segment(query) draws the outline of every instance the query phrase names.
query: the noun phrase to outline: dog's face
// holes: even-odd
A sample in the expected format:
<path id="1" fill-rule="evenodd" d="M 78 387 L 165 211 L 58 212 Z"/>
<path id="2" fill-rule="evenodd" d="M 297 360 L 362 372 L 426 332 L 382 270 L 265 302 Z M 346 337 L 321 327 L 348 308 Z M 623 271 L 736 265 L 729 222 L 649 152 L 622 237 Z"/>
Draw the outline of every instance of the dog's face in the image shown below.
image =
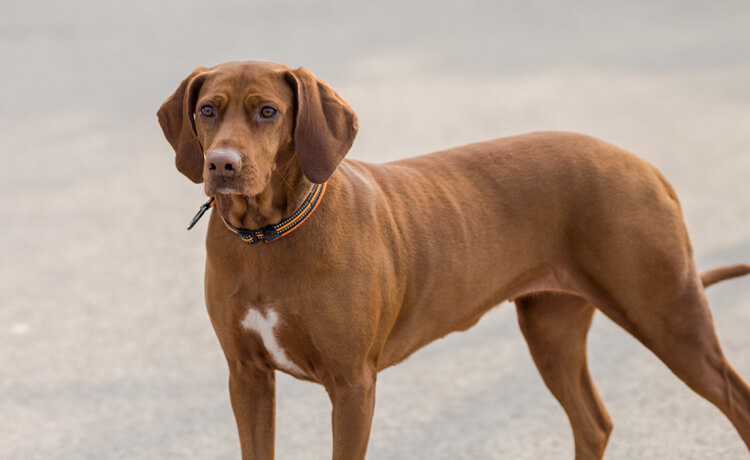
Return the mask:
<path id="1" fill-rule="evenodd" d="M 197 68 L 159 108 L 159 120 L 166 137 L 177 153 L 176 162 L 178 169 L 196 183 L 204 182 L 206 194 L 210 196 L 220 193 L 254 196 L 266 189 L 273 173 L 285 165 L 300 167 L 307 178 L 314 183 L 325 183 L 350 148 L 357 131 L 356 117 L 352 109 L 329 87 L 305 69 L 291 69 L 283 65 L 267 62 L 248 61 L 223 64 L 210 69 Z"/>
<path id="2" fill-rule="evenodd" d="M 197 98 L 194 118 L 197 137 L 204 150 L 203 178 L 207 195 L 212 196 L 217 193 L 238 194 L 253 196 L 262 192 L 266 187 L 273 171 L 279 167 L 280 163 L 289 161 L 293 150 L 293 135 L 295 108 L 293 90 L 287 82 L 284 75 L 288 69 L 269 65 L 230 65 L 223 66 L 206 76 Z"/>

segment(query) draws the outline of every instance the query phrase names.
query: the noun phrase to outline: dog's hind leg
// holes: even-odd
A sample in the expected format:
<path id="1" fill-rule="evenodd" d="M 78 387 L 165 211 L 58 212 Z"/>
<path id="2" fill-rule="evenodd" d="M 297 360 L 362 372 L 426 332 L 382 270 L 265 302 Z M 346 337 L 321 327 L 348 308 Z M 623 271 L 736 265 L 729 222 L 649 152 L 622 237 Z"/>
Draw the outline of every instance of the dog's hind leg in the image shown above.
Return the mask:
<path id="1" fill-rule="evenodd" d="M 596 302 L 603 312 L 627 330 L 659 357 L 676 375 L 694 391 L 712 403 L 728 417 L 750 450 L 750 387 L 728 362 L 723 353 L 717 338 L 708 304 L 699 279 L 691 271 L 688 275 L 688 280 L 672 283 L 677 289 L 665 287 L 661 289 L 632 289 L 627 292 L 621 291 L 621 296 L 610 299 L 602 298 Z"/>
<path id="2" fill-rule="evenodd" d="M 533 359 L 546 385 L 567 413 L 574 435 L 576 460 L 598 460 L 602 458 L 612 427 L 612 422 L 597 392 L 588 369 L 586 354 L 586 338 L 595 310 L 594 306 L 581 297 L 562 294 L 542 293 L 515 300 L 519 323 Z"/>

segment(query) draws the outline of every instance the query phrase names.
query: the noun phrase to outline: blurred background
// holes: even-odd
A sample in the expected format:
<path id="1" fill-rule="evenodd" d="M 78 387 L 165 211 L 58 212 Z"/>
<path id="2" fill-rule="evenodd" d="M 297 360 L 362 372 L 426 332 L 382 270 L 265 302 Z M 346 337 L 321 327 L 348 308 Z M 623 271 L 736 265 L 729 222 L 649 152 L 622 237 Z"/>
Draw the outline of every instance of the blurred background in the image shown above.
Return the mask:
<path id="1" fill-rule="evenodd" d="M 358 112 L 361 129 L 350 158 L 380 162 L 490 138 L 547 129 L 584 131 L 630 150 L 658 166 L 679 192 L 700 269 L 750 260 L 750 4 L 746 1 L 460 1 L 201 1 L 124 2 L 4 0 L 0 3 L 0 85 L 2 89 L 0 195 L 0 454 L 1 459 L 239 459 L 239 446 L 228 398 L 226 365 L 205 311 L 202 293 L 205 221 L 188 233 L 184 228 L 204 199 L 202 189 L 178 174 L 155 117 L 158 106 L 196 66 L 241 59 L 266 59 L 308 68 L 330 83 Z M 567 419 L 538 376 L 517 327 L 513 306 L 502 304 L 468 332 L 449 336 L 380 375 L 369 457 L 373 459 L 573 459 L 573 443 Z M 606 459 L 686 459 L 745 458 L 748 452 L 729 422 L 715 408 L 691 392 L 640 344 L 599 314 L 588 340 L 592 373 L 615 424 Z M 330 404 L 322 387 L 278 375 L 277 459 L 330 459 Z M 729 360 L 747 380 L 750 376 L 750 279 L 722 283 L 708 291 L 717 328 Z"/>

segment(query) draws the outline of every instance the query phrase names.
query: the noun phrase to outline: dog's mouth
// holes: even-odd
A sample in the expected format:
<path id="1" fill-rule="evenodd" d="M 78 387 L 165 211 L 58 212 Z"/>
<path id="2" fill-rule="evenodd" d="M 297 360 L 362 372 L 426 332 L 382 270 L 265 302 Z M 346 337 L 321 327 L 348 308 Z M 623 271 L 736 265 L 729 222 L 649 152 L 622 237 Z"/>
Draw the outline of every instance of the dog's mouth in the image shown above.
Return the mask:
<path id="1" fill-rule="evenodd" d="M 205 181 L 205 191 L 207 196 L 214 196 L 218 193 L 225 194 L 244 194 L 245 188 L 241 181 L 234 178 L 222 177 L 212 177 Z"/>
<path id="2" fill-rule="evenodd" d="M 218 177 L 211 177 L 204 182 L 206 196 L 214 196 L 219 193 L 229 195 L 235 195 L 254 196 L 258 195 L 266 188 L 266 184 L 259 180 L 251 181 L 237 177 L 238 178 Z"/>

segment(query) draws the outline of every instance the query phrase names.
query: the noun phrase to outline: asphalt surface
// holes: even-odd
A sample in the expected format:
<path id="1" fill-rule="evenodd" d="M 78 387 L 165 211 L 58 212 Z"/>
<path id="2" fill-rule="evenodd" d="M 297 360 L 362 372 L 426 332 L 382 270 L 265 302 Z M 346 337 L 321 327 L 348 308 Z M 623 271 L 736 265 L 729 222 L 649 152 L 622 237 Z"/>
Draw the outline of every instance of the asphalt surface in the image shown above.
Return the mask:
<path id="1" fill-rule="evenodd" d="M 202 302 L 205 222 L 189 233 L 183 229 L 204 199 L 201 189 L 178 174 L 154 115 L 159 105 L 194 67 L 236 59 L 266 59 L 309 68 L 328 82 L 358 111 L 361 130 L 350 157 L 380 162 L 475 141 L 536 130 L 561 129 L 595 135 L 637 153 L 659 167 L 680 195 L 700 269 L 750 260 L 750 6 L 746 1 L 516 2 L 381 1 L 199 2 L 43 2 L 38 0 L 0 4 L 0 86 L 2 90 L 0 192 L 0 459 L 239 459 L 239 448 L 227 392 L 226 366 Z M 370 459 L 572 459 L 572 437 L 564 413 L 542 384 L 518 330 L 513 307 L 503 303 L 469 332 L 451 335 L 380 375 L 369 455 Z M 615 424 L 606 459 L 747 459 L 747 447 L 719 411 L 686 388 L 646 349 L 600 314 L 589 336 L 590 368 Z M 277 456 L 280 460 L 330 458 L 330 405 L 322 387 L 278 376 Z M 725 353 L 741 374 L 750 379 L 750 278 L 721 284 L 708 291 L 716 325 Z"/>

